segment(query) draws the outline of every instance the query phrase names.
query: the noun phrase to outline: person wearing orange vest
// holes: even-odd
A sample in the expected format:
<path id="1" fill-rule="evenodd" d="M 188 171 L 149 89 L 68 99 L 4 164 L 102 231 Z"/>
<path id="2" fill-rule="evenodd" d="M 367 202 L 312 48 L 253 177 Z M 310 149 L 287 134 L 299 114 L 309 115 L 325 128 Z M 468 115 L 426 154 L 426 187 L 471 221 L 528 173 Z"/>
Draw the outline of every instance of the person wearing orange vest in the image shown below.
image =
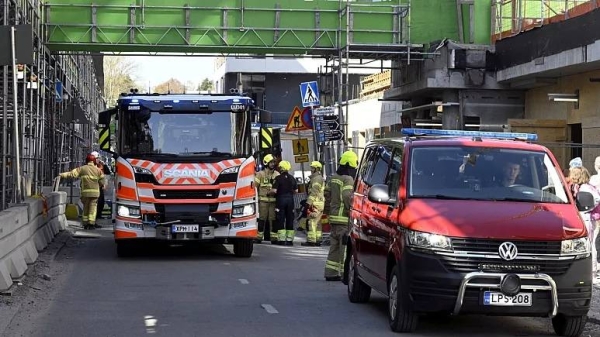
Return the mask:
<path id="1" fill-rule="evenodd" d="M 104 174 L 96 165 L 97 157 L 89 153 L 86 158 L 86 164 L 80 167 L 78 167 L 69 172 L 60 173 L 60 178 L 72 178 L 81 180 L 80 188 L 81 190 L 80 194 L 83 207 L 82 224 L 85 229 L 90 229 L 99 228 L 96 224 L 97 201 L 100 195 L 101 186 L 105 185 L 104 178 Z"/>

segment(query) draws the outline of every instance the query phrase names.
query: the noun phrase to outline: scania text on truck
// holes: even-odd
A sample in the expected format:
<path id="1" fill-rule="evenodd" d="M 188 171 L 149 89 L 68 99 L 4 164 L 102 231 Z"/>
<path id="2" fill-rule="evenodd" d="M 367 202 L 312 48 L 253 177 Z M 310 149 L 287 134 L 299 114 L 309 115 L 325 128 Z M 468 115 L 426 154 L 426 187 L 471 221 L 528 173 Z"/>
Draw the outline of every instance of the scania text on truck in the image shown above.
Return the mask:
<path id="1" fill-rule="evenodd" d="M 234 254 L 241 257 L 251 257 L 253 250 L 253 241 L 257 234 L 257 196 L 254 181 L 256 163 L 252 155 L 251 136 L 251 123 L 257 116 L 262 124 L 270 122 L 270 113 L 266 111 L 255 112 L 253 99 L 243 96 L 208 95 L 141 95 L 137 94 L 121 94 L 116 107 L 100 114 L 99 122 L 104 125 L 99 137 L 100 148 L 113 154 L 116 159 L 115 186 L 115 200 L 113 210 L 114 236 L 119 256 L 129 255 L 141 244 L 156 241 L 176 244 L 206 242 L 233 243 Z"/>

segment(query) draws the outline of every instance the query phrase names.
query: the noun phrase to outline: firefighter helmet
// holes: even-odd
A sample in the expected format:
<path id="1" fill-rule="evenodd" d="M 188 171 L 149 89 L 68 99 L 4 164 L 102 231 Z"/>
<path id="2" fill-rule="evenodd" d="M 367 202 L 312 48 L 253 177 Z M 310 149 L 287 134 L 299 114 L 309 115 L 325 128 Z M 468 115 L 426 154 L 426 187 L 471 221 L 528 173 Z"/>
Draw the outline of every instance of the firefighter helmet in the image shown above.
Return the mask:
<path id="1" fill-rule="evenodd" d="M 283 171 L 290 171 L 291 169 L 291 165 L 289 161 L 286 161 L 284 160 L 279 163 L 279 168 Z"/>
<path id="2" fill-rule="evenodd" d="M 358 158 L 357 154 L 352 151 L 348 150 L 341 155 L 339 162 L 340 165 L 347 165 L 351 167 L 352 168 L 357 168 L 358 164 Z"/>
<path id="3" fill-rule="evenodd" d="M 267 154 L 263 159 L 263 164 L 266 165 L 272 161 L 274 160 L 274 158 L 271 154 Z"/>
<path id="4" fill-rule="evenodd" d="M 86 163 L 90 163 L 91 162 L 96 163 L 97 157 L 92 153 L 91 153 L 86 156 Z"/>
<path id="5" fill-rule="evenodd" d="M 322 169 L 322 164 L 318 161 L 313 161 L 310 165 L 311 168 Z"/>

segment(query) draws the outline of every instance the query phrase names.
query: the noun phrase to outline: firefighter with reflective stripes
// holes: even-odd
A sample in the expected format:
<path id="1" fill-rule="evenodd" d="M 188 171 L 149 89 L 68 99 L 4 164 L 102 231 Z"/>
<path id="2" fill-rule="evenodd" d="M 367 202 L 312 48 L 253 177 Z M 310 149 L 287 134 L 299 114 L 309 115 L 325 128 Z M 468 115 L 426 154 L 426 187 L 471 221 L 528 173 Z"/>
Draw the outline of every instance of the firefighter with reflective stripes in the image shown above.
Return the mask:
<path id="1" fill-rule="evenodd" d="M 343 268 L 346 250 L 346 243 L 348 232 L 349 210 L 350 210 L 354 181 L 358 164 L 358 156 L 352 151 L 345 151 L 340 158 L 339 164 L 336 174 L 331 176 L 325 188 L 325 200 L 329 213 L 329 221 L 331 225 L 330 241 L 331 243 L 329 253 L 326 261 L 324 277 L 328 281 L 340 281 L 343 272 Z"/>
<path id="2" fill-rule="evenodd" d="M 322 164 L 318 161 L 313 161 L 310 165 L 312 173 L 309 179 L 307 203 L 307 242 L 301 244 L 304 246 L 320 246 L 321 244 L 322 233 L 321 218 L 323 213 L 325 201 L 324 196 L 324 192 L 325 186 L 323 177 L 321 172 L 322 170 Z"/>
<path id="3" fill-rule="evenodd" d="M 295 177 L 290 174 L 291 166 L 290 162 L 284 160 L 279 163 L 280 175 L 276 177 L 273 186 L 273 191 L 276 196 L 276 211 L 278 220 L 277 223 L 277 233 L 279 244 L 292 246 L 295 234 L 294 225 L 294 210 L 295 206 L 294 199 L 294 194 L 298 192 L 298 186 Z"/>
<path id="4" fill-rule="evenodd" d="M 280 174 L 275 169 L 275 159 L 271 154 L 267 154 L 263 159 L 264 169 L 257 173 L 255 177 L 255 185 L 257 186 L 259 198 L 259 211 L 257 243 L 261 243 L 264 238 L 264 231 L 268 229 L 270 232 L 270 240 L 273 244 L 277 242 L 277 234 L 274 227 L 277 220 L 275 209 L 275 197 L 272 191 L 274 179 Z"/>
<path id="5" fill-rule="evenodd" d="M 60 178 L 70 178 L 81 179 L 80 190 L 81 199 L 83 206 L 82 222 L 84 229 L 92 229 L 101 227 L 96 224 L 97 202 L 100 195 L 100 188 L 105 185 L 104 174 L 96 165 L 97 157 L 92 154 L 88 154 L 86 158 L 86 165 L 76 168 L 69 172 L 61 173 Z"/>

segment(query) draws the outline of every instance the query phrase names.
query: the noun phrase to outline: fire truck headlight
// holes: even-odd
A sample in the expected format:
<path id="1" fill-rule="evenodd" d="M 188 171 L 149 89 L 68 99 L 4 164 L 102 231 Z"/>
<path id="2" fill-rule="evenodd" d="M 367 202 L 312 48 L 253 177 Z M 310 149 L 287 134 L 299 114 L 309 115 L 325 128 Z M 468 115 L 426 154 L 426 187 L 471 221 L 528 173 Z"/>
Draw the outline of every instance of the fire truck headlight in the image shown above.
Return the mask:
<path id="1" fill-rule="evenodd" d="M 240 217 L 249 216 L 255 214 L 255 206 L 253 202 L 252 204 L 248 204 L 244 205 L 234 206 L 232 214 L 233 217 Z"/>
<path id="2" fill-rule="evenodd" d="M 133 168 L 135 173 L 144 174 L 151 174 L 153 173 L 149 170 L 141 167 L 133 166 Z"/>
<path id="3" fill-rule="evenodd" d="M 239 169 L 239 166 L 235 166 L 226 169 L 221 172 L 221 174 L 229 174 L 238 173 Z"/>
<path id="4" fill-rule="evenodd" d="M 140 212 L 139 208 L 136 208 L 123 205 L 119 205 L 117 209 L 117 214 L 120 216 L 124 217 L 139 218 L 140 216 Z"/>

